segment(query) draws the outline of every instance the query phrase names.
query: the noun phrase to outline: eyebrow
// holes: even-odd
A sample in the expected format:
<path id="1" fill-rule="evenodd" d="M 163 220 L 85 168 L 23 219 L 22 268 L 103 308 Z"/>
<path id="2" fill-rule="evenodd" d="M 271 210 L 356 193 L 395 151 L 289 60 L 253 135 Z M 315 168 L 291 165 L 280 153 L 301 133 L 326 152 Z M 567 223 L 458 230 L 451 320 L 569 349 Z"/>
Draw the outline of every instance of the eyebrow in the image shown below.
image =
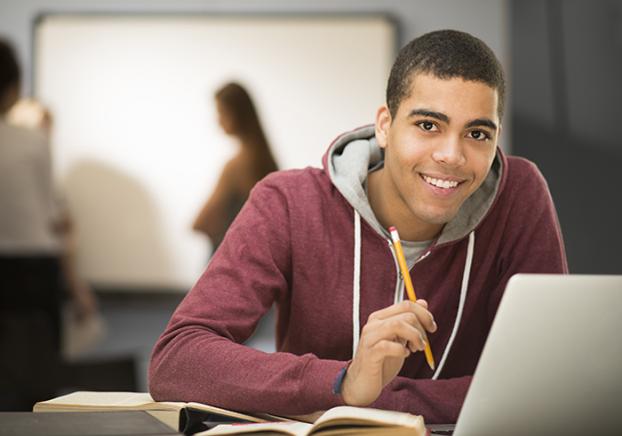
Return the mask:
<path id="1" fill-rule="evenodd" d="M 497 125 L 491 120 L 487 118 L 480 118 L 471 121 L 467 123 L 465 127 L 468 128 L 480 126 L 487 127 L 495 131 L 497 130 Z"/>
<path id="2" fill-rule="evenodd" d="M 450 119 L 448 116 L 443 113 L 437 112 L 431 110 L 425 109 L 414 109 L 409 113 L 408 117 L 421 116 L 429 117 L 437 119 L 444 122 L 449 123 Z M 478 118 L 467 123 L 465 128 L 477 127 L 478 126 L 487 127 L 495 131 L 497 130 L 497 125 L 491 120 L 487 118 Z"/>
<path id="3" fill-rule="evenodd" d="M 408 117 L 418 116 L 417 115 L 435 118 L 444 122 L 449 122 L 449 117 L 446 115 L 442 113 L 437 112 L 426 109 L 414 109 L 409 113 Z"/>

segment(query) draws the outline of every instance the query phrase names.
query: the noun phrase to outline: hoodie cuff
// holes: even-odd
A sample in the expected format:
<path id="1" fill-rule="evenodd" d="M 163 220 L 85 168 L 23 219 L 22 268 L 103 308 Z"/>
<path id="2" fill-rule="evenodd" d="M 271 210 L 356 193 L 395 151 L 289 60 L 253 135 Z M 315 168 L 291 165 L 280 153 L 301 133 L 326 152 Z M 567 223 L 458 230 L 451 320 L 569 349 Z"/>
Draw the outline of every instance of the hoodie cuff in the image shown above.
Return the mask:
<path id="1" fill-rule="evenodd" d="M 351 359 L 350 361 L 346 362 L 346 364 L 338 373 L 333 383 L 333 387 L 332 391 L 334 395 L 341 395 L 343 382 L 347 373 L 347 371 L 351 363 Z"/>
<path id="2" fill-rule="evenodd" d="M 307 370 L 307 376 L 302 386 L 302 391 L 307 399 L 314 404 L 307 404 L 309 410 L 327 410 L 332 407 L 344 405 L 343 399 L 340 393 L 335 394 L 333 389 L 336 381 L 340 377 L 342 381 L 350 362 L 325 360 L 318 359 L 309 363 Z"/>

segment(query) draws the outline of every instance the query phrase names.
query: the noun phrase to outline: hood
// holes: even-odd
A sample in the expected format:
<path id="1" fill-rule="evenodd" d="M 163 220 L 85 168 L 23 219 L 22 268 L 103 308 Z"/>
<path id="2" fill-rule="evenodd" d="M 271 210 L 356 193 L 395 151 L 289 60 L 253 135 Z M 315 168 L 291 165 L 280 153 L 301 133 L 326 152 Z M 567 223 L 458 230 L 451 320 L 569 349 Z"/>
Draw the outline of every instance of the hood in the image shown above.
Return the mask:
<path id="1" fill-rule="evenodd" d="M 354 262 L 352 324 L 353 329 L 352 356 L 356 355 L 361 329 L 360 311 L 361 241 L 361 216 L 377 232 L 386 239 L 390 239 L 387 231 L 381 226 L 372 210 L 363 186 L 370 169 L 383 165 L 384 153 L 377 144 L 374 125 L 359 128 L 341 135 L 329 147 L 323 158 L 323 165 L 333 184 L 354 208 Z M 449 340 L 444 349 L 439 363 L 431 379 L 438 379 L 448 358 L 449 353 L 459 328 L 467 295 L 475 242 L 475 229 L 488 213 L 502 188 L 504 179 L 502 176 L 505 158 L 498 148 L 490 170 L 483 183 L 462 205 L 457 215 L 443 227 L 441 233 L 433 245 L 447 244 L 468 237 L 467 251 L 456 316 Z M 398 282 L 395 302 L 404 298 L 403 283 Z M 432 252 L 428 249 L 420 259 L 426 257 Z"/>
<path id="2" fill-rule="evenodd" d="M 368 125 L 343 134 L 334 140 L 323 157 L 322 161 L 324 169 L 328 174 L 333 184 L 349 203 L 373 229 L 383 237 L 389 237 L 388 231 L 381 226 L 372 210 L 363 186 L 370 169 L 382 165 L 384 160 L 384 152 L 378 145 L 375 136 L 375 130 L 373 125 Z M 454 218 L 445 225 L 437 240 L 436 245 L 444 244 L 463 239 L 478 226 L 490 210 L 501 188 L 503 178 L 504 156 L 498 148 L 490 170 L 483 183 L 463 204 Z"/>

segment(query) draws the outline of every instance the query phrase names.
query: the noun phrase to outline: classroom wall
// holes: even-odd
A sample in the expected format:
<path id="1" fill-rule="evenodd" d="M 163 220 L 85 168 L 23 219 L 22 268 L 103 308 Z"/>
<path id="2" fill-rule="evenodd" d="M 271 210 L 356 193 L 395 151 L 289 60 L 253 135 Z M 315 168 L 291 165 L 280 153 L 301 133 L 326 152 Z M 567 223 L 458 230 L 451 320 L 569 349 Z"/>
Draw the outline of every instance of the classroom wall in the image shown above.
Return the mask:
<path id="1" fill-rule="evenodd" d="M 13 39 L 20 53 L 26 74 L 30 72 L 31 26 L 33 18 L 40 13 L 57 11 L 70 12 L 86 11 L 93 12 L 153 12 L 252 13 L 270 14 L 289 13 L 345 13 L 378 12 L 392 14 L 399 23 L 401 31 L 400 37 L 401 45 L 420 34 L 440 28 L 452 28 L 469 32 L 485 40 L 498 55 L 504 65 L 509 66 L 508 14 L 508 0 L 441 0 L 437 1 L 413 0 L 291 0 L 285 2 L 277 0 L 206 0 L 202 1 L 148 0 L 107 1 L 103 0 L 3 0 L 0 4 L 0 31 Z M 25 83 L 24 88 L 25 92 L 30 92 L 30 85 Z"/>
<path id="2" fill-rule="evenodd" d="M 276 0 L 201 0 L 197 1 L 179 0 L 129 0 L 125 1 L 111 0 L 3 0 L 0 4 L 0 32 L 12 39 L 20 55 L 25 78 L 31 77 L 32 45 L 32 22 L 38 14 L 49 12 L 118 12 L 185 13 L 192 12 L 214 14 L 299 14 L 317 13 L 324 14 L 337 13 L 341 14 L 374 13 L 388 14 L 394 18 L 398 26 L 398 43 L 400 47 L 415 37 L 429 31 L 448 28 L 466 31 L 484 40 L 495 52 L 509 75 L 510 67 L 510 57 L 509 0 L 292 0 L 284 1 Z M 511 105 L 507 103 L 502 145 L 507 150 L 511 149 L 508 139 L 511 132 Z M 29 95 L 32 90 L 32 84 L 28 79 L 23 85 L 23 91 Z"/>
<path id="3" fill-rule="evenodd" d="M 269 145 L 280 169 L 320 166 L 321 157 L 336 134 L 369 123 L 384 100 L 384 85 L 395 55 L 395 25 L 383 15 L 348 17 L 310 15 L 287 18 L 267 16 L 215 16 L 207 14 L 152 15 L 50 14 L 37 22 L 35 50 L 35 95 L 53 112 L 52 146 L 55 176 L 78 228 L 78 247 L 81 274 L 97 287 L 174 290 L 185 293 L 204 269 L 211 248 L 206 237 L 190 229 L 200 207 L 215 188 L 225 163 L 238 149 L 236 142 L 221 129 L 212 94 L 226 82 L 237 80 L 248 89 L 256 105 Z"/>
<path id="4" fill-rule="evenodd" d="M 212 190 L 228 152 L 216 126 L 206 134 L 203 120 L 213 120 L 202 89 L 192 92 L 192 104 L 181 104 L 183 108 L 193 107 L 192 117 L 182 115 L 183 123 L 172 116 L 170 132 L 157 131 L 158 139 L 178 143 L 176 165 L 165 159 L 154 165 L 153 152 L 167 153 L 168 149 L 139 132 L 149 132 L 150 117 L 138 110 L 148 122 L 141 124 L 137 117 L 128 117 L 120 110 L 102 108 L 100 102 L 112 101 L 113 105 L 126 100 L 100 97 L 111 86 L 97 86 L 96 74 L 87 74 L 86 84 L 95 88 L 87 94 L 87 103 L 97 101 L 97 112 L 104 120 L 92 116 L 88 119 L 96 125 L 75 120 L 60 110 L 53 139 L 55 172 L 78 226 L 78 259 L 81 273 L 99 288 L 117 288 L 177 290 L 184 293 L 202 271 L 209 250 L 205 238 L 191 231 L 188 226 L 205 195 Z M 13 39 L 20 51 L 25 80 L 23 86 L 25 94 L 33 93 L 47 103 L 56 101 L 46 91 L 41 71 L 54 64 L 49 55 L 47 64 L 41 61 L 41 42 L 33 42 L 33 19 L 47 13 L 96 12 L 150 14 L 165 18 L 167 12 L 183 15 L 193 12 L 204 17 L 229 14 L 261 15 L 334 14 L 346 15 L 372 13 L 387 16 L 397 25 L 396 49 L 414 37 L 427 31 L 440 28 L 454 28 L 469 31 L 488 42 L 508 68 L 505 3 L 497 1 L 454 1 L 424 2 L 418 1 L 246 2 L 100 1 L 56 2 L 40 0 L 9 1 L 0 4 L 0 31 Z M 250 83 L 276 156 L 282 168 L 289 168 L 291 159 L 284 159 L 293 153 L 306 165 L 317 165 L 326 145 L 343 130 L 373 121 L 376 104 L 366 105 L 362 97 L 372 91 L 382 99 L 383 79 L 373 79 L 379 86 L 363 85 L 366 92 L 356 94 L 360 101 L 352 108 L 353 98 L 340 99 L 338 92 L 324 92 L 336 99 L 333 104 L 324 104 L 352 115 L 337 128 L 325 120 L 314 119 L 324 131 L 319 132 L 321 139 L 312 141 L 314 145 L 283 139 L 284 131 L 271 115 L 269 103 L 278 108 L 285 106 L 274 89 L 261 87 L 266 81 Z M 43 77 L 63 77 L 60 83 L 70 86 L 69 91 L 81 89 L 79 80 L 72 79 L 73 64 L 58 56 L 60 71 Z M 177 141 L 176 133 L 197 125 L 202 135 L 197 142 L 187 135 Z M 184 165 L 188 169 L 176 183 L 170 183 L 164 174 Z M 129 85 L 133 97 L 137 88 L 159 89 L 166 95 L 166 90 L 148 81 L 138 79 L 138 85 Z M 126 118 L 147 129 L 135 129 L 136 139 L 116 126 L 125 126 Z M 97 168 L 92 163 L 97 144 L 107 158 L 97 160 Z M 93 114 L 93 108 L 74 104 L 73 112 L 80 114 L 81 109 Z M 87 165 L 68 167 L 68 163 L 88 157 Z M 294 143 L 314 159 L 302 159 L 300 150 L 290 150 Z M 181 158 L 190 154 L 199 165 L 187 165 Z M 38 71 L 33 73 L 33 50 L 37 47 Z M 370 56 L 379 60 L 377 49 L 369 43 Z M 82 56 L 83 65 L 93 67 L 93 62 Z M 367 116 L 353 113 L 366 107 Z M 511 130 L 506 122 L 504 133 L 506 138 Z M 188 119 L 199 119 L 190 127 Z M 92 197 L 103 199 L 94 205 Z M 365 84 L 364 74 L 356 77 Z M 74 134 L 81 129 L 87 136 Z M 121 123 L 115 123 L 115 116 L 121 117 Z M 96 131 L 95 139 L 86 137 Z M 127 193 L 123 198 L 113 192 Z M 39 29 L 48 28 L 48 20 Z M 150 162 L 144 161 L 144 156 L 151 156 Z M 370 73 L 374 68 L 366 68 L 364 73 Z M 509 149 L 505 139 L 501 146 Z M 149 169 L 152 176 L 142 174 Z M 346 88 L 335 83 L 339 90 Z"/>

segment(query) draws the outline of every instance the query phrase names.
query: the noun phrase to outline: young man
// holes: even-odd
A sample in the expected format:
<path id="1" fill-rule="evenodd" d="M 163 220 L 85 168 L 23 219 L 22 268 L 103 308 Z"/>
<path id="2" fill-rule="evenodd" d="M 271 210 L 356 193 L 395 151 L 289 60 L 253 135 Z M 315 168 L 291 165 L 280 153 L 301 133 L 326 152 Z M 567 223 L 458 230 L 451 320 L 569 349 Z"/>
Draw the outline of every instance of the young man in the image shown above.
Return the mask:
<path id="1" fill-rule="evenodd" d="M 378 109 L 375 127 L 365 127 L 342 135 L 331 145 L 323 160 L 323 168 L 286 171 L 267 176 L 256 188 L 202 277 L 180 305 L 155 347 L 150 368 L 150 391 L 157 400 L 199 401 L 233 409 L 299 415 L 344 404 L 392 409 L 422 414 L 428 423 L 455 422 L 508 279 L 518 272 L 566 273 L 567 269 L 563 243 L 554 207 L 545 180 L 533 164 L 521 158 L 507 157 L 497 148 L 504 102 L 504 78 L 498 61 L 485 43 L 463 32 L 438 30 L 415 39 L 400 51 L 387 84 L 387 105 Z M 278 308 L 277 353 L 267 354 L 241 345 L 252 333 L 259 319 L 276 300 Z M 405 300 L 404 289 L 387 228 L 394 225 L 400 233 L 417 296 L 421 299 L 416 304 Z M 422 351 L 427 337 L 437 365 L 435 372 L 428 366 Z"/>

